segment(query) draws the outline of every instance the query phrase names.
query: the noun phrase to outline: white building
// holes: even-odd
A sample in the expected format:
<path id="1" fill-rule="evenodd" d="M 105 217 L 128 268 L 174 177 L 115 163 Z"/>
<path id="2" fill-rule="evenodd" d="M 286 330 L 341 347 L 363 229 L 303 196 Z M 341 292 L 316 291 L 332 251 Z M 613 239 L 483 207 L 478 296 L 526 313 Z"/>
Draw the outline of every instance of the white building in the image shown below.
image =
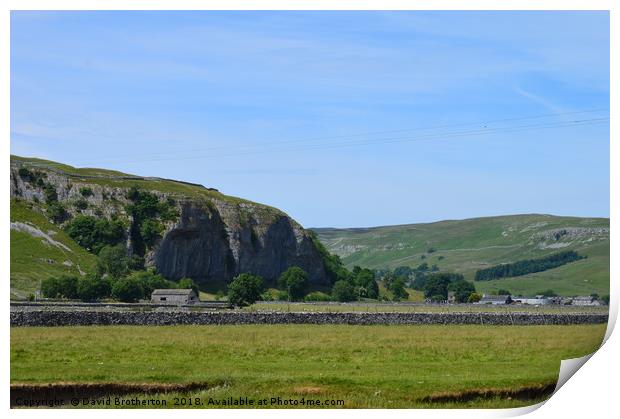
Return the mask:
<path id="1" fill-rule="evenodd" d="M 190 289 L 157 289 L 152 292 L 151 299 L 151 303 L 166 304 L 190 304 L 194 303 L 199 302 L 198 296 L 194 290 Z"/>

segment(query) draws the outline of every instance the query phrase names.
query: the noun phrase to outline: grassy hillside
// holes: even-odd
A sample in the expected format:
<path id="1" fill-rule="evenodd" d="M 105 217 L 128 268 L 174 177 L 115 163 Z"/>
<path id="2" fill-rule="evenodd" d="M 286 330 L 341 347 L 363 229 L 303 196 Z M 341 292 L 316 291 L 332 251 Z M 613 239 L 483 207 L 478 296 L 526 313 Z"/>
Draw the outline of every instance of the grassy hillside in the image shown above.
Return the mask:
<path id="1" fill-rule="evenodd" d="M 10 279 L 11 289 L 11 298 L 26 298 L 29 294 L 39 288 L 41 280 L 48 277 L 65 273 L 77 274 L 81 271 L 85 272 L 93 269 L 95 264 L 95 256 L 83 249 L 69 237 L 57 226 L 50 223 L 44 215 L 39 212 L 30 204 L 23 201 L 11 200 L 11 206 L 10 217 L 11 221 L 10 244 L 10 251 L 11 275 Z M 44 233 L 48 238 L 39 234 Z"/>
<path id="2" fill-rule="evenodd" d="M 348 267 L 356 265 L 372 268 L 404 266 L 415 267 L 426 261 L 431 266 L 436 264 L 440 270 L 463 273 L 468 280 L 472 280 L 476 270 L 498 264 L 539 257 L 563 250 L 575 250 L 588 258 L 550 270 L 518 277 L 476 282 L 476 289 L 486 293 L 503 287 L 515 294 L 532 294 L 550 288 L 562 295 L 588 295 L 593 292 L 604 294 L 609 293 L 609 219 L 598 218 L 561 217 L 546 215 L 531 214 L 493 217 L 431 223 L 354 229 L 314 229 L 325 246 L 332 252 L 341 256 Z"/>
<path id="3" fill-rule="evenodd" d="M 62 224 L 52 223 L 46 214 L 45 205 L 39 198 L 24 197 L 11 195 L 11 298 L 23 299 L 38 289 L 42 280 L 51 276 L 66 273 L 76 274 L 91 271 L 96 262 L 96 257 L 81 247 L 64 232 Z M 110 197 L 112 192 L 136 186 L 147 191 L 157 191 L 170 194 L 175 197 L 194 199 L 209 206 L 216 202 L 223 202 L 232 215 L 240 207 L 251 208 L 252 213 L 263 220 L 268 220 L 284 214 L 278 209 L 239 198 L 225 195 L 214 189 L 185 182 L 152 177 L 143 177 L 105 169 L 87 168 L 77 168 L 61 163 L 40 159 L 11 155 L 12 176 L 17 177 L 17 169 L 24 168 L 33 171 L 42 171 L 46 176 L 55 175 L 69 180 L 69 184 L 89 187 L 95 185 L 105 188 L 104 192 Z M 113 197 L 101 202 L 90 203 L 89 211 L 96 207 L 100 210 L 114 208 L 122 210 L 123 204 Z M 68 201 L 63 203 L 66 210 L 74 210 L 74 201 Z"/>
<path id="4" fill-rule="evenodd" d="M 129 188 L 135 186 L 148 190 L 197 198 L 215 199 L 235 204 L 253 204 L 264 210 L 280 214 L 281 210 L 262 204 L 258 204 L 248 200 L 223 194 L 215 189 L 192 183 L 155 177 L 146 177 L 124 173 L 116 171 L 98 168 L 78 168 L 58 162 L 35 158 L 11 155 L 11 164 L 26 168 L 51 170 L 76 181 L 110 187 Z"/>

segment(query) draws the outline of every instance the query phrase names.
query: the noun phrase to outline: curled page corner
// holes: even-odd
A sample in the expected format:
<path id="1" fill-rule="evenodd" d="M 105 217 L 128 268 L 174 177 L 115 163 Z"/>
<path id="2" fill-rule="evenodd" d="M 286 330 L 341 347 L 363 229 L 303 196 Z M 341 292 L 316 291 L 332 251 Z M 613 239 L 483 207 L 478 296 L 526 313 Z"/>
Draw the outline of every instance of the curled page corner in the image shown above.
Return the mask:
<path id="1" fill-rule="evenodd" d="M 553 393 L 554 394 L 577 372 L 597 351 L 579 358 L 574 358 L 565 360 L 561 360 L 560 370 L 558 380 L 555 389 Z"/>
<path id="2" fill-rule="evenodd" d="M 536 410 L 541 407 L 573 376 L 597 351 L 579 358 L 561 360 L 560 370 L 556 386 L 552 394 L 544 401 L 531 405 L 517 408 L 503 409 L 502 412 L 498 417 L 513 417 L 526 415 Z"/>

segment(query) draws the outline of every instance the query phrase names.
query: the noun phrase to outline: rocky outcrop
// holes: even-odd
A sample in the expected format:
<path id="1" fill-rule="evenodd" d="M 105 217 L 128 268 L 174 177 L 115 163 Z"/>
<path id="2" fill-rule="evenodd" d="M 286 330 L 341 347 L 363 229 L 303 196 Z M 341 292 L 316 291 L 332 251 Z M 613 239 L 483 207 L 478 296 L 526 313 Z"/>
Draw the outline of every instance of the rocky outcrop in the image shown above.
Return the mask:
<path id="1" fill-rule="evenodd" d="M 248 204 L 239 207 L 223 201 L 213 201 L 212 207 L 190 200 L 179 203 L 180 216 L 177 222 L 169 226 L 156 248 L 149 253 L 148 261 L 167 277 L 174 279 L 189 277 L 200 279 L 228 280 L 240 273 L 249 272 L 261 276 L 269 281 L 275 280 L 281 272 L 292 266 L 298 266 L 308 272 L 310 281 L 319 284 L 327 283 L 323 262 L 309 235 L 300 225 L 284 214 L 280 213 L 266 214 L 258 207 Z"/>
<path id="2" fill-rule="evenodd" d="M 120 217 L 129 223 L 128 236 L 133 221 L 124 209 L 129 202 L 126 196 L 133 181 L 139 182 L 139 187 L 157 195 L 162 201 L 169 197 L 173 198 L 178 214 L 177 219 L 166 222 L 164 232 L 154 245 L 145 254 L 146 265 L 155 267 L 165 276 L 171 279 L 190 277 L 200 282 L 211 281 L 228 281 L 240 273 L 247 272 L 262 276 L 267 282 L 273 282 L 283 271 L 292 266 L 298 266 L 308 272 L 310 282 L 316 284 L 328 284 L 324 263 L 308 232 L 287 215 L 277 209 L 224 195 L 215 190 L 198 185 L 155 178 L 143 178 L 106 171 L 89 170 L 89 174 L 79 173 L 80 169 L 64 170 L 60 164 L 41 164 L 11 158 L 11 198 L 19 198 L 31 202 L 42 209 L 46 198 L 43 184 L 51 185 L 55 189 L 58 202 L 64 205 L 70 217 L 79 213 L 99 217 Z M 42 175 L 42 181 L 37 182 L 19 173 L 20 167 Z M 133 251 L 132 241 L 127 239 L 128 254 Z M 77 206 L 78 201 L 87 203 L 86 208 Z M 91 193 L 83 194 L 84 187 L 88 187 Z"/>

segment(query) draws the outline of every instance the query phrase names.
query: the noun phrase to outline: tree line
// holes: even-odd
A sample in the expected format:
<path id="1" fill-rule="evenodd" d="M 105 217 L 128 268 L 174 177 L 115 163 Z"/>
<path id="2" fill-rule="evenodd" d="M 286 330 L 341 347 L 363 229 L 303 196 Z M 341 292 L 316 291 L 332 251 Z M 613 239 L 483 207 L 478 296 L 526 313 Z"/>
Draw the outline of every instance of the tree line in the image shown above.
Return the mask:
<path id="1" fill-rule="evenodd" d="M 519 276 L 551 269 L 585 258 L 585 256 L 580 255 L 574 251 L 564 251 L 558 253 L 535 259 L 520 260 L 512 263 L 502 264 L 483 269 L 477 270 L 475 276 L 475 281 L 486 281 L 501 278 Z"/>

